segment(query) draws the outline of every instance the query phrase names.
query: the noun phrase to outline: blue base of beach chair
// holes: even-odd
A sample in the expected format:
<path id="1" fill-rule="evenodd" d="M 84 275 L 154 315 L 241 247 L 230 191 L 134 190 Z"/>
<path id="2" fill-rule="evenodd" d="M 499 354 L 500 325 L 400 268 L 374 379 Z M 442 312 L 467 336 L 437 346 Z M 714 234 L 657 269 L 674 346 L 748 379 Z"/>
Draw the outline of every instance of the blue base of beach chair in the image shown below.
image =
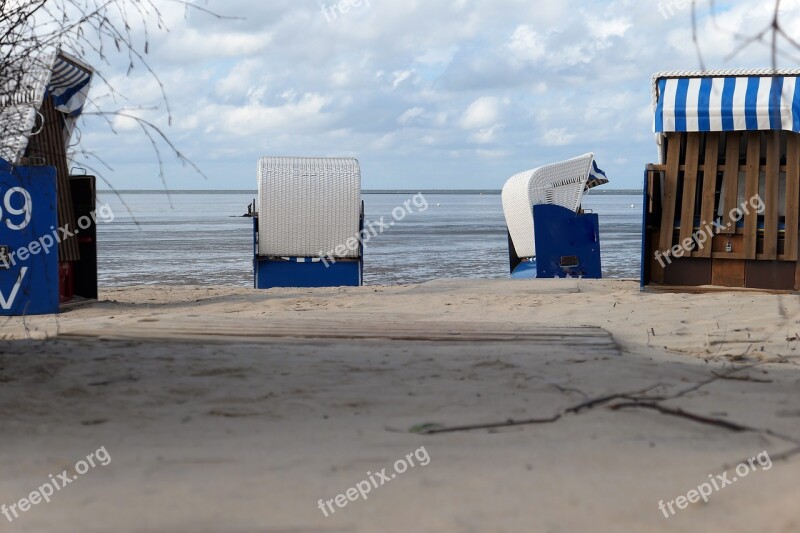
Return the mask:
<path id="1" fill-rule="evenodd" d="M 58 246 L 54 234 L 58 223 L 56 207 L 57 203 L 56 171 L 54 167 L 13 167 L 0 158 L 0 316 L 21 316 L 55 314 L 59 312 L 59 287 Z"/>
<path id="2" fill-rule="evenodd" d="M 512 279 L 535 279 L 537 276 L 537 264 L 535 259 L 531 259 L 529 260 L 523 260 L 514 270 L 511 275 Z"/>
<path id="3" fill-rule="evenodd" d="M 602 279 L 601 257 L 599 238 L 599 219 L 597 214 L 579 214 L 562 207 L 548 204 L 534 206 L 533 211 L 535 232 L 536 260 L 537 278 L 562 278 L 566 277 L 596 279 Z"/>
<path id="4" fill-rule="evenodd" d="M 325 262 L 317 258 L 270 258 L 256 257 L 254 262 L 255 270 L 255 289 L 285 288 L 314 288 L 351 286 L 357 287 L 362 285 L 363 262 L 359 260 L 342 260 L 334 262 Z"/>

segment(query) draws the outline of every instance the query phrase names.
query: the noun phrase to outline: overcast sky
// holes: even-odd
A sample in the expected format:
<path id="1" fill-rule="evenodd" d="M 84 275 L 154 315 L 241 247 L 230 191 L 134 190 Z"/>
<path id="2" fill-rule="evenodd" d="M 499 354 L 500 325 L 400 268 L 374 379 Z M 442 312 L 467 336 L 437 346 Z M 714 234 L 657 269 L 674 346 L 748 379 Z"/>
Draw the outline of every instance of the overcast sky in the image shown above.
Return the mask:
<path id="1" fill-rule="evenodd" d="M 169 128 L 163 109 L 135 111 L 161 124 L 179 147 L 210 176 L 208 181 L 166 158 L 169 189 L 255 189 L 257 158 L 265 155 L 354 156 L 361 161 L 365 189 L 498 188 L 515 172 L 593 151 L 615 188 L 639 188 L 644 165 L 655 161 L 657 152 L 652 131 L 651 75 L 658 70 L 697 69 L 698 59 L 691 38 L 690 0 L 351 0 L 346 14 L 333 3 L 315 0 L 208 0 L 207 7 L 221 14 L 243 16 L 245 20 L 221 20 L 169 4 L 163 9 L 170 32 L 150 34 L 149 61 L 167 88 L 174 122 Z M 707 0 L 699 0 L 703 15 L 699 21 L 702 48 L 708 68 L 769 67 L 769 48 L 755 44 L 733 59 L 727 58 L 738 45 L 734 33 L 753 33 L 767 25 L 774 0 L 717 1 L 717 18 L 708 17 Z M 108 176 L 116 188 L 162 188 L 152 150 L 131 121 L 117 120 L 115 136 L 96 117 L 83 123 L 82 141 L 115 168 Z M 130 74 L 104 70 L 127 99 L 113 104 L 99 88 L 94 94 L 106 107 L 159 105 L 158 86 L 141 68 Z M 784 0 L 784 24 L 789 33 L 800 38 L 800 0 Z M 800 66 L 787 56 L 780 67 Z"/>

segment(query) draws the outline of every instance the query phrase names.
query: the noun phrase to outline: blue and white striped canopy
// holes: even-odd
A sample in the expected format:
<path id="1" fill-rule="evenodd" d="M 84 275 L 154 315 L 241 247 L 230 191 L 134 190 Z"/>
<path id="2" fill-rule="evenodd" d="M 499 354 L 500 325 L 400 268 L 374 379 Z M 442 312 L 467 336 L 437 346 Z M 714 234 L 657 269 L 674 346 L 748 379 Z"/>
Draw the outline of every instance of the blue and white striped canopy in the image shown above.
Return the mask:
<path id="1" fill-rule="evenodd" d="M 57 110 L 72 116 L 80 115 L 87 98 L 92 72 L 84 69 L 69 61 L 62 55 L 58 55 L 55 59 L 52 71 L 52 76 L 47 88 L 48 92 L 53 99 Z"/>
<path id="2" fill-rule="evenodd" d="M 800 84 L 796 75 L 770 75 L 766 74 L 752 75 L 704 75 L 694 73 L 687 76 L 656 76 L 656 98 L 655 129 L 656 133 L 677 132 L 700 132 L 784 130 L 800 133 Z"/>

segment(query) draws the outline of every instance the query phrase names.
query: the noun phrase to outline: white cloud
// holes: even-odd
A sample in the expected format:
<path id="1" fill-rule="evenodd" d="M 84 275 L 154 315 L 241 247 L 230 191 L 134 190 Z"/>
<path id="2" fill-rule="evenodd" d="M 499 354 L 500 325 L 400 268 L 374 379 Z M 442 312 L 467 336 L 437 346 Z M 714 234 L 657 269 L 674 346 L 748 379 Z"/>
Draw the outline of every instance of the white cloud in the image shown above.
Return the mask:
<path id="1" fill-rule="evenodd" d="M 385 150 L 391 148 L 395 144 L 396 138 L 396 134 L 393 132 L 386 134 L 375 140 L 371 143 L 371 147 L 376 150 Z"/>
<path id="2" fill-rule="evenodd" d="M 404 82 L 411 78 L 413 71 L 407 70 L 402 71 L 398 71 L 393 73 L 393 80 L 392 84 L 393 88 L 397 88 Z"/>
<path id="3" fill-rule="evenodd" d="M 495 140 L 495 135 L 499 128 L 495 126 L 495 127 L 486 128 L 478 131 L 474 133 L 470 136 L 470 140 L 475 143 L 480 144 L 486 144 L 490 143 Z"/>
<path id="4" fill-rule="evenodd" d="M 425 111 L 422 107 L 415 107 L 405 111 L 398 119 L 397 122 L 402 125 L 406 125 L 423 115 Z"/>
<path id="5" fill-rule="evenodd" d="M 542 143 L 546 146 L 551 146 L 555 147 L 560 146 L 565 146 L 570 144 L 576 139 L 576 134 L 570 132 L 565 128 L 559 128 L 557 129 L 552 129 L 545 132 L 542 138 Z"/>
<path id="6" fill-rule="evenodd" d="M 603 20 L 596 24 L 590 24 L 589 27 L 590 34 L 595 38 L 603 40 L 613 37 L 621 38 L 632 28 L 633 24 L 629 18 L 617 18 L 613 19 Z"/>
<path id="7" fill-rule="evenodd" d="M 463 115 L 461 121 L 461 126 L 465 129 L 475 129 L 486 128 L 495 125 L 499 119 L 500 109 L 500 100 L 495 97 L 490 97 L 482 97 L 474 101 L 467 109 Z"/>
<path id="8" fill-rule="evenodd" d="M 698 68 L 697 54 L 691 39 L 690 9 L 679 9 L 667 21 L 652 3 L 630 0 L 563 1 L 476 0 L 373 1 L 369 9 L 353 10 L 329 24 L 317 4 L 285 0 L 208 0 L 204 7 L 225 14 L 245 13 L 246 20 L 221 20 L 166 3 L 163 11 L 170 33 L 151 31 L 149 60 L 169 95 L 175 125 L 170 129 L 162 106 L 156 111 L 161 89 L 140 67 L 127 76 L 127 57 L 112 58 L 110 68 L 92 60 L 127 98 L 112 99 L 97 82 L 94 94 L 106 109 L 131 108 L 160 125 L 199 166 L 225 164 L 226 174 L 202 186 L 246 188 L 253 186 L 252 171 L 255 158 L 265 153 L 356 154 L 372 171 L 364 176 L 366 187 L 500 187 L 506 177 L 536 161 L 544 162 L 573 156 L 576 146 L 608 155 L 604 169 L 614 176 L 632 176 L 619 186 L 637 187 L 642 165 L 654 160 L 655 146 L 651 132 L 650 77 L 654 71 Z M 698 18 L 701 45 L 708 68 L 769 66 L 769 48 L 753 45 L 730 61 L 725 60 L 738 44 L 732 32 L 749 33 L 767 27 L 774 0 L 739 0 L 720 4 L 715 21 L 706 14 Z M 141 160 L 149 147 L 130 120 L 116 120 L 114 125 L 125 135 L 113 136 L 102 121 L 89 117 L 82 127 L 84 144 L 119 170 L 111 179 L 120 187 L 158 187 L 156 168 L 151 181 L 142 177 Z M 784 27 L 793 35 L 800 32 L 800 0 L 783 0 Z M 193 177 L 177 166 L 170 169 L 176 188 L 194 186 Z M 453 167 L 442 173 L 442 160 Z M 796 67 L 783 57 L 781 66 Z M 441 182 L 423 181 L 433 175 Z"/>
<path id="9" fill-rule="evenodd" d="M 546 51 L 546 47 L 542 39 L 537 32 L 527 25 L 520 25 L 515 30 L 507 46 L 510 51 L 513 55 L 514 60 L 520 62 L 535 62 L 544 57 Z"/>
<path id="10" fill-rule="evenodd" d="M 304 131 L 311 127 L 318 127 L 324 125 L 325 117 L 323 109 L 331 101 L 327 97 L 317 94 L 310 93 L 304 95 L 297 101 L 293 101 L 275 106 L 267 106 L 254 101 L 242 106 L 210 106 L 198 114 L 207 122 L 212 120 L 221 127 L 223 132 L 240 137 L 245 137 L 277 132 L 286 133 Z"/>

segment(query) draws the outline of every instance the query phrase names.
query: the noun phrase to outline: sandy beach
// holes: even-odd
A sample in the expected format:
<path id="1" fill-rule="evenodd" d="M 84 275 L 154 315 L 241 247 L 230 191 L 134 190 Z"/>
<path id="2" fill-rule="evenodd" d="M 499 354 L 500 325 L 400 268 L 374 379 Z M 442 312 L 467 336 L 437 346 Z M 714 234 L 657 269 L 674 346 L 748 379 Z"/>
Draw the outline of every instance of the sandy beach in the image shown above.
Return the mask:
<path id="1" fill-rule="evenodd" d="M 451 280 L 412 286 L 257 291 L 225 287 L 149 286 L 104 290 L 100 301 L 57 316 L 0 320 L 0 434 L 0 504 L 13 505 L 55 476 L 102 447 L 110 458 L 15 519 L 0 518 L 0 531 L 181 532 L 422 531 L 426 532 L 719 531 L 787 532 L 800 530 L 797 478 L 800 473 L 800 376 L 800 301 L 793 295 L 737 292 L 695 294 L 641 293 L 636 282 L 560 280 L 527 282 Z M 752 461 L 749 474 L 672 514 L 659 509 L 719 475 L 736 476 L 736 466 L 767 451 L 770 467 Z M 385 468 L 397 476 L 360 496 L 339 507 L 335 498 Z M 399 474 L 396 462 L 410 456 L 416 464 Z"/>

